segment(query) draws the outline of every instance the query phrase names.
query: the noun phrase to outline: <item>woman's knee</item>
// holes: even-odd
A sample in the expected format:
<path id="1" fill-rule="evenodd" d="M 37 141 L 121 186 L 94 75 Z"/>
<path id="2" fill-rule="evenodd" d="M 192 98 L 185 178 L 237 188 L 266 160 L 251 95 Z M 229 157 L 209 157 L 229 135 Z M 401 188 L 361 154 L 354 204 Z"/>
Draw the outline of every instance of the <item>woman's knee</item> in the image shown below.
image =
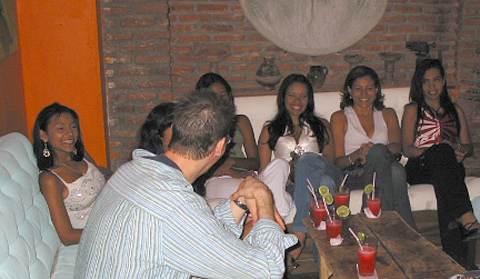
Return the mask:
<path id="1" fill-rule="evenodd" d="M 326 159 L 322 156 L 318 154 L 310 152 L 307 152 L 299 158 L 296 164 L 296 169 L 316 169 L 314 170 L 323 169 L 325 166 L 325 161 Z"/>
<path id="2" fill-rule="evenodd" d="M 372 146 L 367 156 L 367 162 L 375 162 L 383 164 L 384 161 L 387 161 L 393 158 L 391 154 L 386 145 L 380 144 L 374 144 L 376 145 Z"/>

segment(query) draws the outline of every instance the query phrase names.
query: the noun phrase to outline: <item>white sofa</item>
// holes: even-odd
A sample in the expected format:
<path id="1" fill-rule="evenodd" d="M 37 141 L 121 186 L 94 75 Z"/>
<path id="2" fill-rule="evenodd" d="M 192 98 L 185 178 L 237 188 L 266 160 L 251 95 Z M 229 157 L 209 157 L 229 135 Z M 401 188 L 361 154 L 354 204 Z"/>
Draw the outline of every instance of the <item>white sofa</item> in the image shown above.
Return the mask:
<path id="1" fill-rule="evenodd" d="M 246 114 L 250 119 L 257 139 L 265 122 L 273 118 L 277 110 L 276 99 L 276 95 L 270 95 L 266 96 L 243 96 L 234 98 L 238 114 Z M 432 185 L 428 184 L 419 184 L 409 186 L 409 194 L 412 211 L 429 210 L 436 210 L 437 208 L 434 190 Z M 330 120 L 331 114 L 339 109 L 340 99 L 341 99 L 340 92 L 318 92 L 314 94 L 315 102 L 315 110 L 318 116 Z M 409 87 L 395 88 L 381 90 L 385 96 L 385 106 L 395 109 L 400 122 L 403 113 L 404 105 L 408 103 L 409 93 Z M 471 200 L 480 195 L 480 178 L 471 177 L 467 177 L 466 180 Z M 361 196 L 362 192 L 360 190 L 352 191 L 350 205 L 352 214 L 360 213 L 361 205 Z M 480 197 L 477 204 L 480 208 Z"/>
<path id="2" fill-rule="evenodd" d="M 39 171 L 30 141 L 20 133 L 11 133 L 0 138 L 0 278 L 5 279 L 13 278 L 20 279 L 38 279 L 57 278 L 64 279 L 73 278 L 73 272 L 77 253 L 78 245 L 74 245 L 66 247 L 61 246 L 59 238 L 51 219 L 48 207 L 44 198 L 40 191 L 38 180 Z"/>

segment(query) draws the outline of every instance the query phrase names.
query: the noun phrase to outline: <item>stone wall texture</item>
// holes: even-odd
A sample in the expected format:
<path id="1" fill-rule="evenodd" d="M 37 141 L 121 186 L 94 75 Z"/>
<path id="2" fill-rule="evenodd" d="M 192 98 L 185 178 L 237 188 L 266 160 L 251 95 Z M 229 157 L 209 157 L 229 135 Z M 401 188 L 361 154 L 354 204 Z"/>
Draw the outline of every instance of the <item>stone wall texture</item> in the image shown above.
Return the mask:
<path id="1" fill-rule="evenodd" d="M 100 11 L 104 88 L 108 116 L 109 160 L 113 170 L 129 159 L 131 152 L 139 143 L 138 131 L 147 114 L 154 106 L 163 101 L 176 99 L 192 89 L 200 76 L 208 71 L 216 70 L 230 82 L 236 95 L 276 94 L 276 90 L 263 89 L 255 80 L 255 74 L 265 56 L 272 56 L 284 77 L 292 73 L 307 74 L 310 66 L 321 65 L 328 68 L 329 72 L 321 91 L 339 91 L 351 65 L 344 60 L 344 55 L 357 54 L 365 58 L 362 64 L 374 68 L 382 78 L 385 74 L 385 63 L 380 56 L 380 52 L 394 52 L 403 55 L 395 64 L 394 76 L 397 82 L 383 85 L 386 87 L 409 86 L 417 55 L 406 47 L 407 41 L 427 41 L 430 46 L 430 55 L 434 58 L 441 58 L 448 73 L 448 82 L 452 96 L 466 111 L 477 154 L 466 161 L 469 174 L 480 174 L 480 49 L 480 0 L 390 0 L 381 21 L 361 40 L 348 48 L 328 55 L 310 56 L 288 52 L 277 47 L 257 32 L 244 15 L 239 1 L 235 0 L 101 0 L 99 6 Z M 226 54 L 221 57 L 209 58 L 204 51 Z"/>

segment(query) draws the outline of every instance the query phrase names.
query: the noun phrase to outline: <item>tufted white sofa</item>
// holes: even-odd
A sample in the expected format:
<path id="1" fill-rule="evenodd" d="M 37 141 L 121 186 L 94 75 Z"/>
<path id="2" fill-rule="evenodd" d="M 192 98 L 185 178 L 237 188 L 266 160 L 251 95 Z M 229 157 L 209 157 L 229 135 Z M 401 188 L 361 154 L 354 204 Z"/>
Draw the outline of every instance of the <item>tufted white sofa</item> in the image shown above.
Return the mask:
<path id="1" fill-rule="evenodd" d="M 265 122 L 273 118 L 277 110 L 276 99 L 276 95 L 267 95 L 265 96 L 247 96 L 235 97 L 235 103 L 238 114 L 244 114 L 248 116 L 252 123 L 255 135 L 257 139 Z M 434 190 L 432 184 L 420 184 L 416 185 L 410 185 L 409 190 L 409 194 L 412 211 L 429 210 L 437 210 L 436 200 Z M 340 92 L 318 92 L 314 94 L 315 104 L 315 110 L 318 116 L 329 120 L 332 113 L 340 109 L 339 106 L 341 98 Z M 409 97 L 409 87 L 400 88 L 384 89 L 381 91 L 385 96 L 385 105 L 394 109 L 400 121 L 403 114 L 404 105 L 408 103 Z M 480 195 L 480 178 L 470 177 L 466 178 L 467 185 L 471 200 Z M 351 192 L 350 206 L 353 215 L 361 211 L 361 190 L 356 190 Z M 480 198 L 474 201 L 474 209 L 477 203 L 480 208 Z M 403 158 L 403 163 L 406 163 L 406 158 Z"/>
<path id="2" fill-rule="evenodd" d="M 78 245 L 64 247 L 60 243 L 59 237 L 51 220 L 49 210 L 45 200 L 39 189 L 38 178 L 39 172 L 31 144 L 27 138 L 19 133 L 10 133 L 0 138 L 0 279 L 7 279 L 11 278 L 26 279 L 60 278 L 65 279 L 72 278 Z"/>

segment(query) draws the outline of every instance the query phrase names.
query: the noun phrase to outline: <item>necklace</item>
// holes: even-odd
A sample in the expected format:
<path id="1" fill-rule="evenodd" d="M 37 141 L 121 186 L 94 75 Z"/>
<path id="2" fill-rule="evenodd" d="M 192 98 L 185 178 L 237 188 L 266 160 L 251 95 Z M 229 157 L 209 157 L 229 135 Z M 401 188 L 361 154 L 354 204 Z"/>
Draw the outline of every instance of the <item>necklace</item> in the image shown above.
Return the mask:
<path id="1" fill-rule="evenodd" d="M 74 169 L 63 163 L 59 163 L 58 166 L 62 166 L 82 176 L 86 175 L 85 174 L 85 173 L 82 172 Z"/>

